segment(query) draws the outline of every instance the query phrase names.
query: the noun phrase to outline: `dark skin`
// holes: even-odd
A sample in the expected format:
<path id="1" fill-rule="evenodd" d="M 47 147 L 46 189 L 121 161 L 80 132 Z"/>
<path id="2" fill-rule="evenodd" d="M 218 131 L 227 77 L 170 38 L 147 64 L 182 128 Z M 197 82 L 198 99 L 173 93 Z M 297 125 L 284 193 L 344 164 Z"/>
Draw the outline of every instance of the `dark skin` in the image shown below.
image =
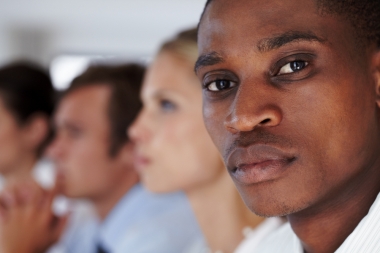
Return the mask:
<path id="1" fill-rule="evenodd" d="M 246 204 L 254 213 L 265 216 L 278 216 L 287 215 L 293 229 L 302 242 L 305 252 L 321 253 L 335 252 L 367 213 L 380 191 L 380 51 L 374 43 L 359 41 L 351 24 L 341 17 L 334 15 L 321 16 L 314 0 L 290 0 L 285 2 L 280 0 L 242 0 L 236 1 L 218 0 L 211 3 L 201 21 L 199 33 L 199 45 L 200 57 L 196 65 L 196 72 L 203 86 L 205 124 L 214 142 L 223 156 L 227 168 Z"/>

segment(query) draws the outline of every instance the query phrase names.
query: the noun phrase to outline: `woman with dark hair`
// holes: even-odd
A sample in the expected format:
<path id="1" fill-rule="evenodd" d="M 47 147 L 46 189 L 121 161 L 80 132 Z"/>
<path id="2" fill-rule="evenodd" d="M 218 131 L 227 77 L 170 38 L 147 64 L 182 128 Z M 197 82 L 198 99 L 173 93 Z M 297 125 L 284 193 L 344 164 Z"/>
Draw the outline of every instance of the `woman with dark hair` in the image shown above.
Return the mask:
<path id="1" fill-rule="evenodd" d="M 49 121 L 49 119 L 54 109 L 54 91 L 48 74 L 40 68 L 32 64 L 26 63 L 16 63 L 0 68 L 0 173 L 6 181 L 14 181 L 31 175 L 32 168 L 35 168 L 52 133 Z"/>

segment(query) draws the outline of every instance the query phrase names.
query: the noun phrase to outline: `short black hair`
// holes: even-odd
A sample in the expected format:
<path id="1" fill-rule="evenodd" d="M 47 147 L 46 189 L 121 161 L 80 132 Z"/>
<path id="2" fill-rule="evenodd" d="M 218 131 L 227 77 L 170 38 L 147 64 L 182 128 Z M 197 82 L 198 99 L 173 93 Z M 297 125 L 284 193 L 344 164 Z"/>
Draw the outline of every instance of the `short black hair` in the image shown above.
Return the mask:
<path id="1" fill-rule="evenodd" d="M 0 94 L 5 106 L 12 114 L 20 126 L 27 124 L 31 117 L 38 114 L 44 115 L 49 120 L 54 110 L 55 100 L 55 91 L 52 85 L 48 72 L 40 66 L 30 62 L 15 62 L 2 67 L 0 70 Z M 37 151 L 37 155 L 40 155 L 44 148 L 48 143 L 52 136 L 52 130 L 51 127 L 49 133 Z"/>
<path id="2" fill-rule="evenodd" d="M 110 148 L 109 152 L 111 156 L 116 156 L 121 147 L 129 140 L 126 132 L 127 128 L 131 125 L 142 106 L 141 100 L 139 95 L 145 71 L 145 66 L 132 63 L 118 66 L 101 65 L 91 66 L 82 74 L 74 79 L 68 89 L 63 95 L 63 97 L 77 89 L 84 87 L 101 85 L 109 87 L 111 90 L 111 95 L 109 99 L 108 110 L 108 114 L 110 125 Z"/>
<path id="3" fill-rule="evenodd" d="M 380 0 L 315 0 L 322 14 L 335 14 L 343 16 L 347 20 L 348 20 L 357 32 L 359 38 L 364 39 L 368 42 L 372 43 L 376 43 L 377 47 L 380 48 Z M 199 23 L 200 23 L 205 12 L 207 8 L 213 0 L 207 0 Z"/>

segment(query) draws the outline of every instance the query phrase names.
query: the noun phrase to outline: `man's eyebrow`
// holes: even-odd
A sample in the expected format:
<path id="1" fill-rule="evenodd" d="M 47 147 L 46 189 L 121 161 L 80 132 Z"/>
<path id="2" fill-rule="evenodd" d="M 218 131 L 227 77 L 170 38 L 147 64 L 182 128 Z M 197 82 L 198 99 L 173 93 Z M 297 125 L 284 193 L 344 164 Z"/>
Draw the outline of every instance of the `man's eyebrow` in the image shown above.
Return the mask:
<path id="1" fill-rule="evenodd" d="M 195 64 L 194 71 L 197 72 L 197 71 L 200 67 L 209 66 L 223 62 L 224 62 L 224 60 L 222 56 L 216 52 L 212 52 L 200 56 L 197 60 Z"/>
<path id="2" fill-rule="evenodd" d="M 80 124 L 69 121 L 65 121 L 61 126 L 61 128 L 62 128 L 72 131 L 81 131 L 82 127 L 81 128 Z"/>
<path id="3" fill-rule="evenodd" d="M 259 41 L 257 47 L 260 52 L 266 52 L 271 50 L 276 49 L 289 43 L 297 41 L 315 41 L 320 42 L 322 43 L 326 41 L 326 39 L 321 38 L 312 32 L 311 32 L 290 31 L 270 38 L 266 38 Z"/>

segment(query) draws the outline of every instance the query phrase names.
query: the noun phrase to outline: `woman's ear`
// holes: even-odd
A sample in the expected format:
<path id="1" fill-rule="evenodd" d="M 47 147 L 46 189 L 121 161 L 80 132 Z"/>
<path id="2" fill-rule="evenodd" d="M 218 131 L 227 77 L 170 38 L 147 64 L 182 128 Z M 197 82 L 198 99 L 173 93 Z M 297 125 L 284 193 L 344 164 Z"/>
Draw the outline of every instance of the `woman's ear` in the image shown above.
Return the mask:
<path id="1" fill-rule="evenodd" d="M 49 119 L 44 115 L 41 114 L 37 114 L 32 116 L 31 117 L 28 121 L 23 128 L 24 128 L 23 135 L 24 142 L 27 148 L 31 149 L 32 150 L 37 150 L 42 144 L 45 140 L 49 133 Z"/>

